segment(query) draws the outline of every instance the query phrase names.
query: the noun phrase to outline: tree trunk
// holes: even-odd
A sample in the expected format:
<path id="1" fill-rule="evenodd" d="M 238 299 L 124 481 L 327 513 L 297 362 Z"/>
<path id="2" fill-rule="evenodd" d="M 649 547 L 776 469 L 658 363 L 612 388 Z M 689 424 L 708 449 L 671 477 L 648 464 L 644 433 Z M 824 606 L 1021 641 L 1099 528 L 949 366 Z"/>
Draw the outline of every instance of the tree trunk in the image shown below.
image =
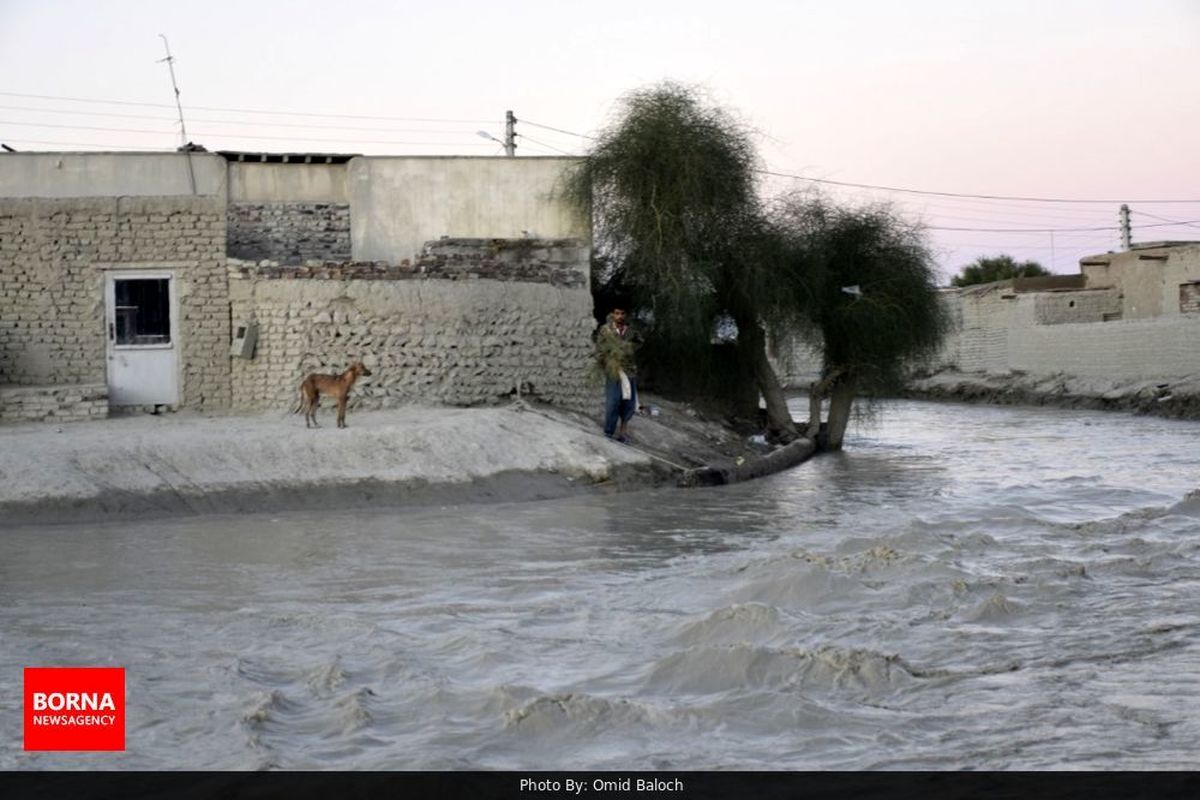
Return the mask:
<path id="1" fill-rule="evenodd" d="M 826 380 L 819 379 L 812 384 L 809 394 L 809 417 L 806 432 L 806 436 L 815 440 L 820 430 L 822 406 L 824 397 L 828 390 L 828 384 Z"/>
<path id="2" fill-rule="evenodd" d="M 826 449 L 833 451 L 842 449 L 844 434 L 850 418 L 856 390 L 857 382 L 852 376 L 844 375 L 832 386 L 828 422 L 828 438 Z"/>
<path id="3" fill-rule="evenodd" d="M 765 401 L 768 430 L 776 434 L 786 443 L 799 438 L 800 434 L 790 413 L 782 387 L 768 358 L 766 337 L 763 329 L 755 315 L 740 316 L 735 313 L 734 320 L 738 330 L 738 346 L 740 355 L 744 356 L 752 366 L 755 385 Z"/>
<path id="4" fill-rule="evenodd" d="M 786 402 L 786 397 L 767 355 L 764 341 L 755 350 L 755 374 L 758 387 L 765 401 L 767 414 L 767 423 L 769 430 L 777 432 L 785 442 L 790 442 L 800 437 L 800 433 L 796 426 Z"/>

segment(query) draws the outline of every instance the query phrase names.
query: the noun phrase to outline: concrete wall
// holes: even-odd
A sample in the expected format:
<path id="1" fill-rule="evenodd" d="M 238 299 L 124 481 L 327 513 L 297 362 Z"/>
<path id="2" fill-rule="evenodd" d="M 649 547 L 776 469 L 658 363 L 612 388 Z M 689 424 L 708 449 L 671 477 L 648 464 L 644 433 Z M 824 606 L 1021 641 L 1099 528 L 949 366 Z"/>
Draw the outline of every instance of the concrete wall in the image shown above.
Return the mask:
<path id="1" fill-rule="evenodd" d="M 579 242 L 512 242 L 508 261 L 497 261 L 488 242 L 477 243 L 475 259 L 463 256 L 469 245 L 433 243 L 423 260 L 435 268 L 439 259 L 455 269 L 397 269 L 365 264 L 296 269 L 249 266 L 234 267 L 230 283 L 235 325 L 244 320 L 258 323 L 258 345 L 253 359 L 233 359 L 234 404 L 242 408 L 288 408 L 295 405 L 298 382 L 309 372 L 340 372 L 354 359 L 362 359 L 374 373 L 353 391 L 359 406 L 377 408 L 409 403 L 472 405 L 506 401 L 516 388 L 567 408 L 594 412 L 601 394 L 587 380 L 591 363 L 592 301 L 586 282 L 589 250 Z M 565 270 L 579 277 L 566 283 L 554 278 Z"/>
<path id="2" fill-rule="evenodd" d="M 179 195 L 224 196 L 226 192 L 226 161 L 220 156 L 202 153 L 4 153 L 0 155 L 0 197 L 68 198 L 73 197 L 149 197 Z M 193 192 L 189 176 L 189 162 L 197 189 Z"/>
<path id="3" fill-rule="evenodd" d="M 181 405 L 200 408 L 226 406 L 230 403 L 228 294 L 225 273 L 225 219 L 224 197 L 100 197 L 0 199 L 0 384 L 94 384 L 106 382 L 104 282 L 107 269 L 168 268 L 176 272 L 179 319 Z"/>
<path id="4" fill-rule="evenodd" d="M 230 161 L 228 165 L 229 203 L 348 203 L 347 164 L 263 163 Z"/>
<path id="5" fill-rule="evenodd" d="M 1122 318 L 1127 319 L 1145 319 L 1162 316 L 1172 316 L 1180 313 L 1180 285 L 1200 280 L 1200 244 L 1186 246 L 1137 246 L 1130 251 L 1086 258 L 1080 265 L 1090 287 L 1112 286 L 1122 295 Z"/>
<path id="6" fill-rule="evenodd" d="M 398 263 L 418 257 L 425 242 L 446 236 L 515 239 L 527 235 L 537 238 L 579 238 L 590 242 L 590 221 L 553 197 L 564 170 L 574 159 L 565 158 L 389 157 L 356 157 L 349 162 L 349 188 L 351 213 L 353 260 Z"/>

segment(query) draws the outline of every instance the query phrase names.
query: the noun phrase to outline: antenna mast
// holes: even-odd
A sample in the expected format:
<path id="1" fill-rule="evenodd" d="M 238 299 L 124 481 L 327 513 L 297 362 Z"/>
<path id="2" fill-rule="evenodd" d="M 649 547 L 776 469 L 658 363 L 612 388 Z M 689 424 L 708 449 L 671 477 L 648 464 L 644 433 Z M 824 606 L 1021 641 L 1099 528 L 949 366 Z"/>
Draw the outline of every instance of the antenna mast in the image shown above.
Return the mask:
<path id="1" fill-rule="evenodd" d="M 173 66 L 174 59 L 170 51 L 168 41 L 165 35 L 158 34 L 163 40 L 166 53 L 165 59 L 160 59 L 157 63 L 166 62 L 168 65 L 179 116 L 179 121 L 181 132 L 181 150 L 186 150 L 188 154 L 187 163 L 192 194 L 196 194 L 196 186 L 189 145 L 181 102 L 180 95 Z"/>

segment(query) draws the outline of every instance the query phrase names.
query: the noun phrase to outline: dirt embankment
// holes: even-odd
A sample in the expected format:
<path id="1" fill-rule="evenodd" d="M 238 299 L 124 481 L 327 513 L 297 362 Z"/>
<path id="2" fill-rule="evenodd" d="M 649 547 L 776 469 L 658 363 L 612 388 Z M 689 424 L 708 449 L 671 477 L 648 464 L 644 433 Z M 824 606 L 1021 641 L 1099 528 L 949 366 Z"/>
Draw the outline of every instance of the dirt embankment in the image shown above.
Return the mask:
<path id="1" fill-rule="evenodd" d="M 619 444 L 602 436 L 598 420 L 522 401 L 504 407 L 468 408 L 409 407 L 382 411 L 350 411 L 347 429 L 337 429 L 328 414 L 321 429 L 307 430 L 300 417 L 274 412 L 241 415 L 143 414 L 61 425 L 42 423 L 0 426 L 0 515 L 7 523 L 73 521 L 146 514 L 215 513 L 363 506 L 425 505 L 546 499 L 584 491 L 620 491 L 664 485 L 735 482 L 800 462 L 812 452 L 801 445 L 774 449 L 685 405 L 645 397 L 646 411 L 630 423 L 631 444 Z M 699 468 L 709 480 L 693 479 Z"/>
<path id="2" fill-rule="evenodd" d="M 1080 378 L 1063 375 L 1036 378 L 1017 372 L 1000 375 L 950 372 L 942 372 L 911 381 L 905 396 L 923 399 L 960 401 L 1012 405 L 1034 405 L 1119 411 L 1185 419 L 1200 419 L 1200 377 L 1169 381 L 1156 380 L 1120 382 L 1093 378 Z"/>

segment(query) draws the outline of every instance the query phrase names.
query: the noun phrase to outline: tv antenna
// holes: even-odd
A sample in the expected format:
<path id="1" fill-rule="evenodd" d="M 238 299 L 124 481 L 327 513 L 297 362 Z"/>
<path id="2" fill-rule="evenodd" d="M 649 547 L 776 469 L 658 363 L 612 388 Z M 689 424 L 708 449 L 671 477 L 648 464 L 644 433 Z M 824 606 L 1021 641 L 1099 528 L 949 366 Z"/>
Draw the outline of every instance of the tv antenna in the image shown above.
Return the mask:
<path id="1" fill-rule="evenodd" d="M 194 171 L 192 165 L 190 143 L 186 133 L 186 129 L 179 91 L 173 66 L 174 60 L 169 48 L 169 43 L 165 35 L 158 34 L 163 39 L 166 57 L 155 63 L 166 62 L 168 65 L 178 112 L 181 135 L 181 150 L 185 150 L 188 154 L 187 163 L 192 194 L 196 194 L 196 187 Z"/>

